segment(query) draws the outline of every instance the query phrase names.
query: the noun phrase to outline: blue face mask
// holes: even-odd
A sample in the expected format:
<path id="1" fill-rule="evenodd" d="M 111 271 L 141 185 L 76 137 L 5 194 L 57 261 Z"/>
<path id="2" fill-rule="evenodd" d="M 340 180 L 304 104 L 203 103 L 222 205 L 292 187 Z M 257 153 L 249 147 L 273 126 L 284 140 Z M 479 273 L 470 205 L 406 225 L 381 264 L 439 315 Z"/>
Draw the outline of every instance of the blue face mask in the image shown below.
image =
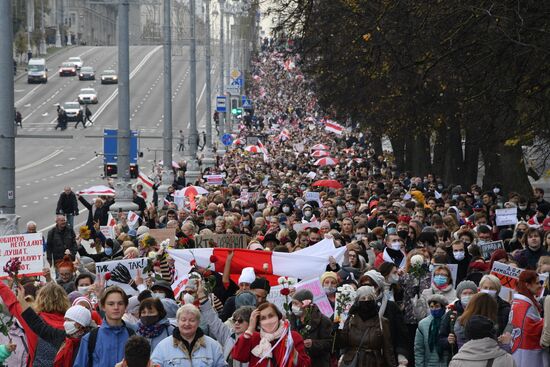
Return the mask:
<path id="1" fill-rule="evenodd" d="M 114 250 L 110 247 L 105 247 L 104 251 L 107 256 L 111 256 L 113 251 Z"/>
<path id="2" fill-rule="evenodd" d="M 437 309 L 431 309 L 430 311 L 431 315 L 435 318 L 440 318 L 444 315 L 445 311 L 445 309 L 444 308 L 441 308 Z"/>
<path id="3" fill-rule="evenodd" d="M 447 284 L 447 276 L 443 275 L 435 275 L 434 278 L 434 283 L 438 286 L 442 286 L 446 284 Z"/>

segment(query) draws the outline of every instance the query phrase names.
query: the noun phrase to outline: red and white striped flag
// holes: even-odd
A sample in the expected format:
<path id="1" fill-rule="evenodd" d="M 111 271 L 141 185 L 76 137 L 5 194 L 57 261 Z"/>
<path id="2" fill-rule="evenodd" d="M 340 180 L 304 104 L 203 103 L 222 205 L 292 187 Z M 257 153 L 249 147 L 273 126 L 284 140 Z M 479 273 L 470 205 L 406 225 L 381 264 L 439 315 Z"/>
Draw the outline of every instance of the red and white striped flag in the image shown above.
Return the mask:
<path id="1" fill-rule="evenodd" d="M 219 174 L 215 174 L 217 175 L 206 175 L 202 177 L 206 179 L 206 183 L 210 185 L 221 185 L 223 182 L 223 175 Z"/>
<path id="2" fill-rule="evenodd" d="M 107 226 L 112 227 L 114 227 L 117 223 L 115 219 L 109 211 L 108 216 Z"/>
<path id="3" fill-rule="evenodd" d="M 143 187 L 143 191 L 140 193 L 143 198 L 144 199 L 148 202 L 152 201 L 153 193 L 153 189 L 154 181 L 147 175 L 143 172 L 139 170 L 138 178 L 137 176 L 136 184 L 141 183 Z"/>
<path id="4" fill-rule="evenodd" d="M 331 132 L 333 132 L 339 135 L 343 134 L 344 127 L 337 123 L 331 120 L 326 120 L 325 123 L 325 130 Z"/>
<path id="5" fill-rule="evenodd" d="M 135 228 L 137 224 L 140 217 L 139 215 L 132 211 L 130 211 L 129 210 L 127 219 L 129 228 Z"/>

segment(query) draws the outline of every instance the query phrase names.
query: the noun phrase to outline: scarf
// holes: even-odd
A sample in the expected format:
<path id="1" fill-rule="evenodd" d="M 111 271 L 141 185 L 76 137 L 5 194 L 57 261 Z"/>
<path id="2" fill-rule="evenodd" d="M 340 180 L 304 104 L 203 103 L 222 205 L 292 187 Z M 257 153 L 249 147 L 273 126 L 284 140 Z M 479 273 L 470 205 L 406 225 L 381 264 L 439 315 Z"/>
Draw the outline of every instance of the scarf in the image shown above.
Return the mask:
<path id="1" fill-rule="evenodd" d="M 166 325 L 163 323 L 156 323 L 152 325 L 148 326 L 145 325 L 140 322 L 138 322 L 138 327 L 137 334 L 146 338 L 152 339 L 158 336 L 166 329 Z"/>
<path id="2" fill-rule="evenodd" d="M 278 329 L 273 333 L 267 333 L 260 329 L 260 336 L 261 338 L 259 344 L 255 346 L 252 350 L 252 354 L 257 357 L 261 359 L 268 358 L 272 358 L 272 351 L 271 353 L 272 347 L 271 342 L 281 337 L 283 333 L 284 329 L 284 322 L 280 319 Z"/>
<path id="3" fill-rule="evenodd" d="M 53 366 L 56 367 L 72 367 L 74 360 L 79 349 L 81 338 L 74 338 L 66 337 L 63 345 L 62 345 L 55 358 Z"/>
<path id="4" fill-rule="evenodd" d="M 434 348 L 436 348 L 438 354 L 441 359 L 442 353 L 442 352 L 441 348 L 439 344 L 439 333 L 441 322 L 442 317 L 433 317 L 433 319 L 430 324 L 429 328 L 428 343 L 430 352 L 433 352 Z"/>

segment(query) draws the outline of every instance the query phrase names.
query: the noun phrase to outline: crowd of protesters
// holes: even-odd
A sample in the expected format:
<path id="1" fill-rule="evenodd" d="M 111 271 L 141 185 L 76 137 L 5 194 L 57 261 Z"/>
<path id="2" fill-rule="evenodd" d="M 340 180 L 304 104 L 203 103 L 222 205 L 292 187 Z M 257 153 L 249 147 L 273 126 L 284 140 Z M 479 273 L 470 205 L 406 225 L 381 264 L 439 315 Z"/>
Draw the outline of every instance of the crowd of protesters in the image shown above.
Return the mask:
<path id="1" fill-rule="evenodd" d="M 255 109 L 243 114 L 234 144 L 205 175 L 221 175 L 221 184 L 213 184 L 203 177 L 194 183 L 210 192 L 178 202 L 176 191 L 186 187 L 184 168 L 175 172 L 175 181 L 164 198 L 156 192 L 160 171 L 152 173 L 153 191 L 148 193 L 143 183 L 135 186 L 134 197 L 140 220 L 134 225 L 125 212 L 115 215 L 114 238 L 106 238 L 100 227 L 111 225 L 109 211 L 113 197 L 98 197 L 91 202 L 66 187 L 56 208 L 56 226 L 44 235 L 48 264 L 43 276 L 0 284 L 2 302 L 0 360 L 7 366 L 75 366 L 79 367 L 136 366 L 248 366 L 252 367 L 365 366 L 549 366 L 550 334 L 550 287 L 547 275 L 550 270 L 550 207 L 541 189 L 535 189 L 531 198 L 503 191 L 500 185 L 463 187 L 445 183 L 435 176 L 420 177 L 395 171 L 389 152 L 376 152 L 369 142 L 369 132 L 349 128 L 342 131 L 326 130 L 327 118 L 322 114 L 299 66 L 299 56 L 267 40 L 252 65 L 250 93 Z M 175 228 L 175 249 L 193 249 L 197 235 L 246 234 L 251 258 L 259 251 L 299 253 L 325 239 L 332 240 L 336 248 L 346 248 L 342 262 L 328 256 L 318 280 L 332 308 L 343 289 L 352 289 L 355 299 L 343 324 L 321 312 L 311 291 L 290 289 L 288 306 L 283 309 L 268 301 L 273 283 L 268 277 L 257 276 L 250 267 L 232 275 L 231 254 L 221 274 L 195 264 L 182 291 L 175 292 L 176 274 L 175 263 L 161 243 L 151 240 L 150 229 Z M 132 296 L 97 273 L 95 263 L 141 257 L 153 259 L 151 269 L 126 280 L 137 291 Z M 509 297 L 502 297 L 503 281 L 490 272 L 496 262 L 521 269 Z M 496 226 L 497 208 L 517 208 L 517 220 L 515 225 Z M 85 227 L 73 225 L 79 202 L 90 211 Z M 483 244 L 501 239 L 502 246 L 484 257 Z M 313 153 L 322 150 L 335 164 L 321 164 Z M 253 137 L 255 152 L 238 143 Z M 37 231 L 31 221 L 26 232 Z M 317 180 L 325 180 L 324 186 L 313 186 Z M 312 149 L 317 144 L 327 145 L 320 150 Z"/>

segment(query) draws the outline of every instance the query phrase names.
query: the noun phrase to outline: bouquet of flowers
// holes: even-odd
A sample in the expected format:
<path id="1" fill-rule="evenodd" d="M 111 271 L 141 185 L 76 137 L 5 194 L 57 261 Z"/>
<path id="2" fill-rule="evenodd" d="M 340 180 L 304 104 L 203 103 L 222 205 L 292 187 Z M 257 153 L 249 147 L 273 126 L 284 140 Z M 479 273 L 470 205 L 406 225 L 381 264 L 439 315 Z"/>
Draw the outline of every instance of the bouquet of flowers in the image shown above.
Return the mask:
<path id="1" fill-rule="evenodd" d="M 209 259 L 209 263 L 202 274 L 203 281 L 203 285 L 206 293 L 208 294 L 212 293 L 216 285 L 216 278 L 214 273 L 215 271 L 215 265 L 219 260 L 215 255 L 211 255 Z M 197 267 L 196 259 L 192 259 L 190 263 L 191 267 Z"/>
<path id="2" fill-rule="evenodd" d="M 290 287 L 296 284 L 297 283 L 297 279 L 285 276 L 283 276 L 278 278 L 278 284 L 282 286 L 282 289 L 280 290 L 280 294 L 285 297 L 285 302 L 283 305 L 287 319 L 290 317 L 291 309 L 289 298 L 291 291 Z"/>
<path id="3" fill-rule="evenodd" d="M 8 334 L 9 330 L 13 323 L 13 316 L 10 317 L 8 321 L 4 322 L 4 317 L 0 315 L 0 333 L 1 333 L 5 336 L 7 336 L 11 344 L 12 341 L 11 338 Z M 6 307 L 1 304 L 0 305 L 0 313 L 4 312 L 3 311 L 3 307 Z"/>
<path id="4" fill-rule="evenodd" d="M 312 309 L 312 301 L 308 299 L 307 299 L 303 301 L 302 302 L 302 309 L 304 317 L 303 325 L 304 325 L 299 331 L 300 335 L 305 339 L 307 338 L 312 327 L 310 325 Z"/>
<path id="5" fill-rule="evenodd" d="M 339 324 L 339 329 L 343 329 L 344 324 L 348 316 L 350 309 L 354 302 L 356 298 L 356 291 L 351 285 L 345 284 L 342 286 L 337 288 L 337 291 L 335 301 L 335 307 L 334 322 Z"/>
<path id="6" fill-rule="evenodd" d="M 409 274 L 413 275 L 416 278 L 420 280 L 423 276 L 429 272 L 429 268 L 427 264 L 425 263 L 424 259 L 425 258 L 421 255 L 418 255 L 418 254 L 411 257 L 409 272 Z"/>
<path id="7" fill-rule="evenodd" d="M 18 256 L 13 258 L 10 258 L 6 264 L 3 268 L 4 273 L 6 273 L 9 277 L 13 279 L 13 285 L 14 289 L 17 289 L 18 285 L 18 274 L 21 268 L 21 262 Z"/>
<path id="8" fill-rule="evenodd" d="M 91 235 L 91 231 L 88 226 L 81 226 L 79 229 L 79 237 L 84 240 L 89 240 Z"/>

